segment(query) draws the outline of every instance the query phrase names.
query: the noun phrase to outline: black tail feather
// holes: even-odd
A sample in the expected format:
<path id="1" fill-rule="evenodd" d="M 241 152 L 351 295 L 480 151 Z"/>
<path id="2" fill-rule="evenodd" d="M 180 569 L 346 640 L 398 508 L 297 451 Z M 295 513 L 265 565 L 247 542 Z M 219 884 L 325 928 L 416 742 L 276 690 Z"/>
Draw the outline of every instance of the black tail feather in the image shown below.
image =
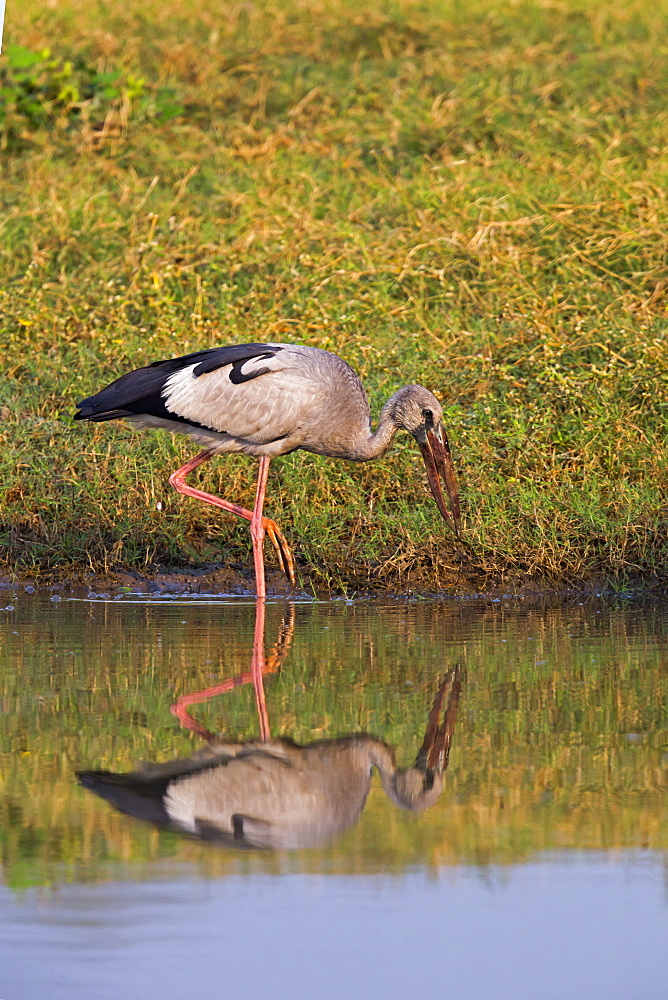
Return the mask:
<path id="1" fill-rule="evenodd" d="M 153 362 L 149 365 L 124 374 L 96 394 L 77 403 L 78 412 L 74 418 L 99 421 L 137 414 L 149 413 L 168 419 L 175 419 L 174 415 L 165 410 L 162 392 L 168 379 L 181 369 L 196 364 L 193 376 L 198 377 L 229 365 L 241 365 L 245 361 L 264 355 L 271 356 L 281 349 L 275 345 L 252 343 L 203 350 L 180 357 Z M 253 373 L 252 378 L 262 374 L 260 370 Z M 234 378 L 243 378 L 233 371 Z"/>
<path id="2" fill-rule="evenodd" d="M 112 804 L 121 812 L 149 822 L 166 824 L 171 821 L 164 807 L 163 801 L 170 778 L 143 780 L 132 775 L 126 775 L 103 771 L 81 771 L 76 774 L 81 785 Z"/>

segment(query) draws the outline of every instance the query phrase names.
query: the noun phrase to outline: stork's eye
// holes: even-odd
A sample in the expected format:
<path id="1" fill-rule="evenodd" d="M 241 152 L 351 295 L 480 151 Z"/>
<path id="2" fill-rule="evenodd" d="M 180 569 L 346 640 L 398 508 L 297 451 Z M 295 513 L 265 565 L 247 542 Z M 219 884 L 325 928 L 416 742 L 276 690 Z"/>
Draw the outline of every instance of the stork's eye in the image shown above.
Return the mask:
<path id="1" fill-rule="evenodd" d="M 422 414 L 425 419 L 425 421 L 430 422 L 428 421 L 433 421 L 433 414 L 432 410 L 428 409 L 423 409 Z"/>

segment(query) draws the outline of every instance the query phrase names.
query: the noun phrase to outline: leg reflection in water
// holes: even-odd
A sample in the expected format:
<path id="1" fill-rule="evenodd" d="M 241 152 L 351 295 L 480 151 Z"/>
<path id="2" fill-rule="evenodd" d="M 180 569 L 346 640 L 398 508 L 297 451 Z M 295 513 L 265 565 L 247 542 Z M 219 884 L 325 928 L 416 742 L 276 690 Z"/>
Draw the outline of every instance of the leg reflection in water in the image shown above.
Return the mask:
<path id="1" fill-rule="evenodd" d="M 218 738 L 195 720 L 187 710 L 191 705 L 201 703 L 221 694 L 227 693 L 247 683 L 253 684 L 258 715 L 261 740 L 269 740 L 271 735 L 264 690 L 263 675 L 278 670 L 291 644 L 294 632 L 295 614 L 294 604 L 288 604 L 279 631 L 278 637 L 268 658 L 264 652 L 265 610 L 265 599 L 257 599 L 251 671 L 228 679 L 215 686 L 193 693 L 179 697 L 171 707 L 171 711 L 182 726 L 196 733 L 208 742 L 213 742 Z"/>

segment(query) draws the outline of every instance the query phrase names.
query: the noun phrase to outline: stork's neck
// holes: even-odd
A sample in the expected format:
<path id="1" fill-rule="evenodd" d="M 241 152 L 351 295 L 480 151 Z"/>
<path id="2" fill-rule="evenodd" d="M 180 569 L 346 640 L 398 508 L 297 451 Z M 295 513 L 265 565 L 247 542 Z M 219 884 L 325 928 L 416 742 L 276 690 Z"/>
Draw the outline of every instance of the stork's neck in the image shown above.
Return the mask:
<path id="1" fill-rule="evenodd" d="M 400 806 L 406 805 L 398 797 L 395 785 L 397 775 L 400 773 L 397 768 L 393 749 L 386 744 L 378 741 L 370 748 L 369 759 L 372 766 L 376 768 L 379 774 L 383 788 L 387 796 L 396 804 Z"/>
<path id="2" fill-rule="evenodd" d="M 432 774 L 430 782 L 426 771 L 414 765 L 404 770 L 397 768 L 392 748 L 378 741 L 371 749 L 369 755 L 369 762 L 378 770 L 385 793 L 392 802 L 401 808 L 413 811 L 420 811 L 434 804 L 440 795 L 443 787 L 443 780 L 441 774 Z"/>
<path id="3" fill-rule="evenodd" d="M 399 393 L 395 393 L 386 403 L 381 412 L 375 432 L 369 427 L 365 434 L 361 435 L 355 443 L 354 452 L 355 459 L 359 461 L 367 461 L 382 456 L 388 449 L 399 427 L 394 414 L 395 406 L 395 401 Z"/>
<path id="4" fill-rule="evenodd" d="M 371 765 L 376 768 L 380 775 L 383 786 L 384 788 L 389 783 L 396 772 L 397 768 L 393 749 L 379 739 L 373 738 L 368 748 L 368 758 Z"/>

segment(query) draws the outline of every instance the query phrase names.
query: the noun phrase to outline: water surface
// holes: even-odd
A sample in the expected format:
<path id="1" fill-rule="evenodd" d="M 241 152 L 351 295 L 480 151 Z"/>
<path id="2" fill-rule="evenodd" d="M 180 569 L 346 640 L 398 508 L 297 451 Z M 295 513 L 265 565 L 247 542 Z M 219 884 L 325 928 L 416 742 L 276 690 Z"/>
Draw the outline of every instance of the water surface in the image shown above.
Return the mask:
<path id="1" fill-rule="evenodd" d="M 0 998 L 168 998 L 209 988 L 252 996 L 413 997 L 437 990 L 478 997 L 664 997 L 668 980 L 667 812 L 668 609 L 664 606 L 596 601 L 553 606 L 519 601 L 277 602 L 267 606 L 265 691 L 272 732 L 305 743 L 365 731 L 395 746 L 399 765 L 409 766 L 420 747 L 434 693 L 447 669 L 459 661 L 466 673 L 442 796 L 420 816 L 395 807 L 375 780 L 359 822 L 322 847 L 297 852 L 233 851 L 127 818 L 77 785 L 73 772 L 84 767 L 126 771 L 139 759 L 161 761 L 192 754 L 203 741 L 178 725 L 168 708 L 175 699 L 249 670 L 255 615 L 254 602 L 236 599 L 150 598 L 130 594 L 80 600 L 18 593 L 0 600 L 0 675 L 0 830 L 4 887 L 0 891 Z M 247 684 L 189 710 L 202 726 L 235 740 L 258 738 L 253 688 Z"/>

